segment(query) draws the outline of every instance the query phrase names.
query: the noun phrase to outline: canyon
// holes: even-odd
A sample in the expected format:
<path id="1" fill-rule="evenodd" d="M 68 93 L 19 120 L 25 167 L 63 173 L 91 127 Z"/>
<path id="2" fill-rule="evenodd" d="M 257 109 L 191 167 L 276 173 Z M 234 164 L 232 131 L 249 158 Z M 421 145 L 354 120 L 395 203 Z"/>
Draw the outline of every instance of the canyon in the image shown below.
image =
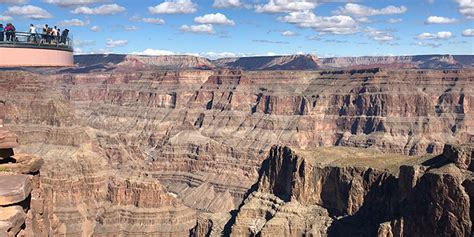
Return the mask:
<path id="1" fill-rule="evenodd" d="M 35 236 L 274 236 L 350 236 L 468 236 L 472 234 L 474 184 L 472 164 L 474 135 L 474 73 L 472 56 L 426 56 L 337 58 L 321 59 L 312 55 L 242 58 L 212 60 L 190 56 L 76 55 L 77 67 L 50 69 L 19 68 L 0 71 L 0 123 L 19 138 L 15 151 L 40 157 L 44 162 L 36 177 L 44 211 L 38 217 L 49 221 Z"/>

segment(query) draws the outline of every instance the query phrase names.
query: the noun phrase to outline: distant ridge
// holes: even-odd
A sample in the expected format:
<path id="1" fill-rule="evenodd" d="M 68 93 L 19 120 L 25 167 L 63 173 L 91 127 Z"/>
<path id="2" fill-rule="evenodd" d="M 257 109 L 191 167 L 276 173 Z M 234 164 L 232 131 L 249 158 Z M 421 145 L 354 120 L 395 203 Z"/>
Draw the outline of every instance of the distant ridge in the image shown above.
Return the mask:
<path id="1" fill-rule="evenodd" d="M 474 68 L 474 55 L 430 55 L 408 56 L 375 56 L 319 58 L 314 55 L 293 55 L 289 56 L 254 57 L 236 58 L 225 58 L 212 61 L 217 66 L 227 68 L 237 68 L 247 70 L 308 70 L 331 69 L 356 69 L 374 67 L 393 69 L 455 69 Z"/>
<path id="2" fill-rule="evenodd" d="M 75 55 L 76 68 L 66 69 L 70 72 L 119 71 L 152 70 L 174 70 L 193 69 L 210 70 L 218 68 L 238 69 L 251 71 L 260 70 L 311 70 L 344 69 L 380 68 L 391 69 L 474 69 L 474 55 L 426 55 L 404 56 L 379 56 L 345 57 L 319 58 L 315 55 L 308 54 L 300 55 L 247 57 L 225 58 L 215 60 L 211 60 L 201 57 L 186 55 L 148 56 L 112 54 L 95 54 L 91 55 Z"/>
<path id="3" fill-rule="evenodd" d="M 93 54 L 89 55 L 76 55 L 74 58 L 76 64 L 75 68 L 68 69 L 65 71 L 76 72 L 74 73 L 101 71 L 131 71 L 152 69 L 159 70 L 171 70 L 194 69 L 211 69 L 215 68 L 214 64 L 208 59 L 201 57 L 186 55 L 147 56 L 135 55 L 110 54 Z"/>

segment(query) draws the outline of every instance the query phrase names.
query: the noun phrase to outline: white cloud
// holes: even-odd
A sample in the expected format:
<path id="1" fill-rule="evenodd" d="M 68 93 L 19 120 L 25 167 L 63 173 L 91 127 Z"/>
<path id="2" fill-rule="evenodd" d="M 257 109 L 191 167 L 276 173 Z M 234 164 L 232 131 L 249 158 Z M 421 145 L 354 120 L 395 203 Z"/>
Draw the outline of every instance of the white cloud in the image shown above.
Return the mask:
<path id="1" fill-rule="evenodd" d="M 65 20 L 57 23 L 59 24 L 57 25 L 64 26 L 85 26 L 89 24 L 91 22 L 87 21 L 85 22 L 79 19 L 73 19 L 69 20 Z"/>
<path id="2" fill-rule="evenodd" d="M 29 1 L 27 0 L 0 0 L 0 3 L 9 4 L 25 4 Z"/>
<path id="3" fill-rule="evenodd" d="M 148 9 L 151 14 L 186 14 L 193 13 L 197 11 L 197 5 L 195 4 L 190 0 L 166 0 L 166 1 L 158 5 L 149 7 Z"/>
<path id="4" fill-rule="evenodd" d="M 307 10 L 311 10 L 317 7 L 317 0 L 269 0 L 269 2 L 265 4 L 256 5 L 255 8 L 256 8 L 256 12 L 263 13 L 270 13 L 289 12 L 302 11 Z"/>
<path id="5" fill-rule="evenodd" d="M 283 36 L 295 36 L 298 34 L 292 31 L 284 31 L 280 34 Z"/>
<path id="6" fill-rule="evenodd" d="M 371 28 L 369 27 L 366 31 L 369 38 L 379 42 L 390 42 L 395 40 L 396 39 L 391 32 L 385 31 L 375 30 L 377 29 Z"/>
<path id="7" fill-rule="evenodd" d="M 0 21 L 5 22 L 9 22 L 13 21 L 13 18 L 10 16 L 8 16 L 0 15 Z"/>
<path id="8" fill-rule="evenodd" d="M 458 3 L 459 7 L 459 12 L 467 18 L 470 19 L 474 19 L 474 0 L 454 0 Z"/>
<path id="9" fill-rule="evenodd" d="M 31 5 L 26 5 L 24 6 L 16 6 L 8 7 L 8 10 L 4 13 L 7 15 L 20 15 L 26 18 L 31 19 L 45 19 L 54 17 L 47 11 L 39 7 Z"/>
<path id="10" fill-rule="evenodd" d="M 108 39 L 106 42 L 106 47 L 109 48 L 122 47 L 127 45 L 128 44 L 128 40 L 116 40 Z"/>
<path id="11" fill-rule="evenodd" d="M 181 31 L 186 32 L 198 33 L 213 34 L 215 33 L 212 25 L 210 24 L 202 24 L 198 25 L 182 25 L 180 28 Z"/>
<path id="12" fill-rule="evenodd" d="M 259 40 L 260 39 L 254 39 L 256 40 L 252 40 L 252 42 L 260 43 L 273 44 L 289 44 L 289 42 L 287 41 L 275 41 L 263 39 Z"/>
<path id="13" fill-rule="evenodd" d="M 126 31 L 137 31 L 139 28 L 135 26 L 123 26 L 123 29 Z"/>
<path id="14" fill-rule="evenodd" d="M 214 0 L 213 7 L 218 8 L 227 8 L 240 7 L 242 5 L 240 1 L 241 0 Z"/>
<path id="15" fill-rule="evenodd" d="M 337 34 L 351 34 L 355 33 L 359 31 L 358 24 L 352 17 L 348 16 L 339 15 L 333 16 L 316 16 L 313 12 L 307 11 L 301 11 L 299 12 L 291 12 L 286 16 L 278 18 L 281 21 L 296 25 L 303 28 L 311 28 L 322 33 Z"/>
<path id="16" fill-rule="evenodd" d="M 105 4 L 107 5 L 102 5 L 94 8 L 84 7 L 86 6 L 79 7 L 70 12 L 76 14 L 97 15 L 113 15 L 118 13 L 123 12 L 127 9 L 119 5 L 115 4 Z"/>
<path id="17" fill-rule="evenodd" d="M 464 37 L 474 37 L 474 29 L 467 29 L 463 31 L 462 34 Z"/>
<path id="18" fill-rule="evenodd" d="M 93 4 L 100 3 L 108 2 L 108 0 L 43 0 L 43 2 L 60 6 L 61 7 L 66 7 L 77 6 Z"/>
<path id="19" fill-rule="evenodd" d="M 171 51 L 166 50 L 146 49 L 146 50 L 139 52 L 133 52 L 129 54 L 140 55 L 156 56 L 169 55 L 174 55 L 175 53 Z"/>
<path id="20" fill-rule="evenodd" d="M 135 22 L 142 22 L 151 24 L 162 25 L 166 23 L 164 19 L 158 18 L 143 18 L 137 15 L 132 17 L 128 20 Z"/>
<path id="21" fill-rule="evenodd" d="M 449 18 L 437 16 L 429 16 L 425 22 L 427 24 L 449 24 L 456 23 L 457 21 L 457 19 L 453 18 Z"/>
<path id="22" fill-rule="evenodd" d="M 403 21 L 403 19 L 399 18 L 390 18 L 392 19 L 388 19 L 387 22 L 391 24 L 394 24 L 399 23 Z"/>
<path id="23" fill-rule="evenodd" d="M 74 46 L 77 47 L 82 47 L 91 46 L 95 45 L 96 41 L 92 40 L 80 40 L 76 39 L 75 41 L 74 39 Z"/>
<path id="24" fill-rule="evenodd" d="M 339 9 L 333 12 L 336 14 L 347 15 L 362 17 L 364 17 L 378 15 L 384 15 L 401 14 L 406 12 L 407 10 L 408 9 L 404 6 L 397 7 L 395 6 L 389 6 L 379 9 L 377 9 L 358 4 L 352 3 L 348 3 L 343 7 L 339 7 Z"/>
<path id="25" fill-rule="evenodd" d="M 90 29 L 91 31 L 96 32 L 100 32 L 101 30 L 101 28 L 99 26 L 95 25 L 96 26 L 92 26 Z"/>
<path id="26" fill-rule="evenodd" d="M 235 23 L 234 21 L 229 19 L 224 15 L 220 13 L 215 13 L 217 14 L 208 14 L 194 18 L 194 22 L 202 24 L 212 24 L 231 25 L 235 25 Z"/>
<path id="27" fill-rule="evenodd" d="M 441 46 L 441 44 L 440 43 L 428 42 L 417 42 L 414 44 L 411 45 L 419 46 L 428 47 L 437 48 Z"/>
<path id="28" fill-rule="evenodd" d="M 445 40 L 450 38 L 454 35 L 451 32 L 447 31 L 441 31 L 443 32 L 438 32 L 434 34 L 430 33 L 423 33 L 419 34 L 416 38 L 420 40 L 433 40 L 431 39 L 438 40 Z"/>
<path id="29" fill-rule="evenodd" d="M 160 25 L 165 24 L 165 20 L 164 20 L 160 18 L 142 18 L 141 21 L 147 23 Z"/>
<path id="30" fill-rule="evenodd" d="M 74 47 L 74 53 L 75 55 L 79 55 L 84 54 L 84 53 L 83 49 L 78 47 Z"/>

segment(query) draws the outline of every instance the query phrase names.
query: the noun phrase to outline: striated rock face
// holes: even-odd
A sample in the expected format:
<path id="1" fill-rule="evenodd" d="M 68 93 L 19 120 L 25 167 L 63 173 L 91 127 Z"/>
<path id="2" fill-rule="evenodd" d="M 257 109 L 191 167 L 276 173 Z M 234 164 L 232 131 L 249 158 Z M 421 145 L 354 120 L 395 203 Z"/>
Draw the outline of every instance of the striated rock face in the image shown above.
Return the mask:
<path id="1" fill-rule="evenodd" d="M 216 234 L 230 232 L 230 225 L 225 216 L 215 216 L 238 208 L 250 187 L 258 181 L 260 165 L 274 144 L 304 149 L 326 146 L 337 146 L 370 148 L 398 154 L 413 155 L 442 152 L 444 143 L 462 144 L 472 140 L 473 131 L 472 70 L 387 70 L 380 69 L 327 71 L 269 71 L 247 72 L 236 70 L 190 70 L 166 71 L 137 69 L 132 71 L 115 69 L 92 73 L 75 71 L 52 72 L 47 70 L 16 71 L 0 72 L 0 101 L 4 101 L 3 119 L 5 127 L 15 132 L 21 145 L 18 150 L 43 158 L 45 162 L 40 171 L 45 213 L 49 213 L 53 235 L 81 236 L 146 235 L 180 235 L 186 233 L 202 233 L 207 229 Z M 255 216 L 263 216 L 264 224 L 293 226 L 291 220 L 308 220 L 304 226 L 294 227 L 295 233 L 330 233 L 320 226 L 333 226 L 333 215 L 354 215 L 362 209 L 366 200 L 376 200 L 377 193 L 399 183 L 393 174 L 372 166 L 311 166 L 302 160 L 294 159 L 289 163 L 276 163 L 267 168 L 268 178 L 261 181 L 268 193 L 260 195 L 263 209 L 254 212 Z M 402 181 L 407 197 L 415 181 L 415 177 Z M 263 225 L 256 223 L 253 232 L 276 233 Z M 369 229 L 377 231 L 383 217 L 374 217 Z M 306 175 L 293 175 L 286 167 L 292 167 Z M 276 219 L 272 222 L 265 219 L 267 212 Z M 317 185 L 303 184 L 314 179 L 318 180 Z M 341 193 L 336 199 L 331 196 L 333 192 Z M 420 175 L 423 169 L 411 172 Z M 299 203 L 286 203 L 294 199 Z"/>
<path id="2" fill-rule="evenodd" d="M 439 156 L 406 157 L 350 148 L 323 148 L 303 151 L 277 146 L 273 147 L 267 160 L 263 163 L 259 180 L 252 192 L 243 202 L 231 224 L 231 236 L 300 236 L 304 235 L 325 236 L 472 236 L 472 208 L 471 203 L 473 191 L 472 171 L 458 168 L 451 159 L 449 149 L 473 151 L 474 144 L 461 146 L 446 145 L 445 152 Z M 387 159 L 380 160 L 381 156 Z"/>
<path id="3" fill-rule="evenodd" d="M 404 207 L 402 215 L 405 221 L 404 232 L 413 236 L 471 236 L 472 221 L 469 214 L 471 202 L 469 196 L 462 185 L 465 179 L 460 169 L 451 164 L 429 172 L 422 176 L 412 192 L 406 199 L 407 206 Z"/>

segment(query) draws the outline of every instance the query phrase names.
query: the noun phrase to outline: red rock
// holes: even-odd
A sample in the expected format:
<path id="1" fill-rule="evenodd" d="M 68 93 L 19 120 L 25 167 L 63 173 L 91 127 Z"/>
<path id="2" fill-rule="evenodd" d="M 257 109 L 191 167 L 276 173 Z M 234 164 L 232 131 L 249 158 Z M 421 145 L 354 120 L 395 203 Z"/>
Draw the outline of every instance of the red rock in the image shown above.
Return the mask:
<path id="1" fill-rule="evenodd" d="M 444 146 L 443 152 L 443 156 L 447 158 L 447 159 L 455 164 L 461 169 L 465 169 L 465 170 L 469 169 L 470 171 L 474 171 L 474 165 L 472 160 L 474 159 L 474 144 L 466 144 L 459 146 L 448 144 Z"/>
<path id="2" fill-rule="evenodd" d="M 9 149 L 18 146 L 17 136 L 11 132 L 3 128 L 0 128 L 0 149 Z"/>
<path id="3" fill-rule="evenodd" d="M 44 163 L 43 159 L 42 159 L 38 157 L 26 154 L 17 154 L 13 156 L 12 157 L 13 161 L 15 161 L 14 163 L 10 163 L 0 164 L 0 170 L 6 171 L 23 174 L 33 174 L 39 171 L 41 167 L 42 167 Z"/>
<path id="4" fill-rule="evenodd" d="M 20 232 L 22 226 L 25 222 L 26 215 L 23 210 L 24 209 L 20 206 L 11 206 L 7 207 L 0 207 L 0 236 L 16 236 L 18 232 Z"/>
<path id="5" fill-rule="evenodd" d="M 27 175 L 16 175 L 0 174 L 0 206 L 4 206 L 19 203 L 26 199 L 30 195 L 31 189 L 31 177 Z"/>

